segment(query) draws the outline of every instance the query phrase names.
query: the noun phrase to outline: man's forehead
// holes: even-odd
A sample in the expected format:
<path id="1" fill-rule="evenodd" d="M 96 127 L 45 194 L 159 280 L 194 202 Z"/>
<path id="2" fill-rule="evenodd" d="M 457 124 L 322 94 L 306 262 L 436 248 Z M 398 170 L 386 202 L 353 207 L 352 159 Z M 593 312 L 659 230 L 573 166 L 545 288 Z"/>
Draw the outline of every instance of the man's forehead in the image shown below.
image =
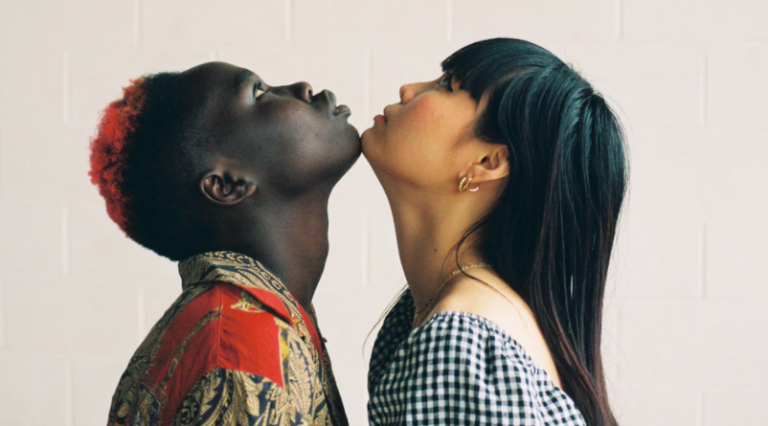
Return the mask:
<path id="1" fill-rule="evenodd" d="M 224 62 L 208 62 L 189 69 L 183 72 L 198 84 L 209 84 L 220 85 L 229 83 L 230 87 L 238 87 L 253 75 L 255 74 L 249 70 Z"/>

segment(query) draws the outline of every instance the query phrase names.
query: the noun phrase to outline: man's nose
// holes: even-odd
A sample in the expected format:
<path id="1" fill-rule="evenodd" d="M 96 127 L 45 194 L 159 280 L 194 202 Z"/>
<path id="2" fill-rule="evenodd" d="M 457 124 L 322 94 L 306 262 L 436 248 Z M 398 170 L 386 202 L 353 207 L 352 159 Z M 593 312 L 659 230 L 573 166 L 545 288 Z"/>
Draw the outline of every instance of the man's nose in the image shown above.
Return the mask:
<path id="1" fill-rule="evenodd" d="M 313 89 L 311 85 L 307 82 L 298 82 L 285 87 L 287 92 L 288 92 L 297 98 L 305 102 L 309 103 L 313 95 Z"/>

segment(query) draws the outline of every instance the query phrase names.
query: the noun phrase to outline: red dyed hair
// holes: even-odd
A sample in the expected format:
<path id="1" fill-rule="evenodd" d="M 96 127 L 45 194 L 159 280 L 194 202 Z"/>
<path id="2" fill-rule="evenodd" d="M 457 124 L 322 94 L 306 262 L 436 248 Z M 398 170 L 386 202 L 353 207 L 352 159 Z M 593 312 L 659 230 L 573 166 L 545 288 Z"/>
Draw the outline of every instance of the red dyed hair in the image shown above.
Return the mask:
<path id="1" fill-rule="evenodd" d="M 124 180 L 127 151 L 130 136 L 135 129 L 136 117 L 140 114 L 143 107 L 145 96 L 143 78 L 131 80 L 129 85 L 123 88 L 123 95 L 122 99 L 114 101 L 103 111 L 96 135 L 90 141 L 90 162 L 91 168 L 89 174 L 92 183 L 97 186 L 101 195 L 106 201 L 107 212 L 109 216 L 127 236 L 132 237 L 128 216 L 129 198 L 125 193 L 122 185 Z"/>

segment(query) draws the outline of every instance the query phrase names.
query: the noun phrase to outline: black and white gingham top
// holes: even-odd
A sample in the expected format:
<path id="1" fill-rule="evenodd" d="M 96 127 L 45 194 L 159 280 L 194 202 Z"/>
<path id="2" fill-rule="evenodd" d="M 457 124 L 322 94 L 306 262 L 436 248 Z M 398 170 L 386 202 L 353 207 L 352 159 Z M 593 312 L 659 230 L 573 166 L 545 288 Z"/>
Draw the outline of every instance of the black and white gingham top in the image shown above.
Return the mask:
<path id="1" fill-rule="evenodd" d="M 537 425 L 585 426 L 585 421 L 569 396 L 554 385 L 545 371 L 534 362 L 511 336 L 492 322 L 478 315 L 462 312 L 441 312 L 434 315 L 426 324 L 411 331 L 414 308 L 410 292 L 406 291 L 386 318 L 374 346 L 368 378 L 369 400 L 368 407 L 370 424 L 374 426 L 383 425 Z"/>

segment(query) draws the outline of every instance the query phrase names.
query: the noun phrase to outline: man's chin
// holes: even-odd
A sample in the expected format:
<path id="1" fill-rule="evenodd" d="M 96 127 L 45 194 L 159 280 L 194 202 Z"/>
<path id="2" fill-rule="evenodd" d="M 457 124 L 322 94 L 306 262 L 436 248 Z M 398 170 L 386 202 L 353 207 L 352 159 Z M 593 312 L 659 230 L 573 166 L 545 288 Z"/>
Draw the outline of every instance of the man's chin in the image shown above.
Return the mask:
<path id="1" fill-rule="evenodd" d="M 346 159 L 341 176 L 345 175 L 352 167 L 357 161 L 363 152 L 362 147 L 361 139 L 358 138 L 354 150 L 350 156 Z"/>
<path id="2" fill-rule="evenodd" d="M 345 147 L 333 161 L 332 165 L 328 167 L 327 172 L 331 179 L 334 186 L 353 166 L 362 154 L 362 145 L 359 137 L 355 136 L 355 138 L 343 141 Z"/>

